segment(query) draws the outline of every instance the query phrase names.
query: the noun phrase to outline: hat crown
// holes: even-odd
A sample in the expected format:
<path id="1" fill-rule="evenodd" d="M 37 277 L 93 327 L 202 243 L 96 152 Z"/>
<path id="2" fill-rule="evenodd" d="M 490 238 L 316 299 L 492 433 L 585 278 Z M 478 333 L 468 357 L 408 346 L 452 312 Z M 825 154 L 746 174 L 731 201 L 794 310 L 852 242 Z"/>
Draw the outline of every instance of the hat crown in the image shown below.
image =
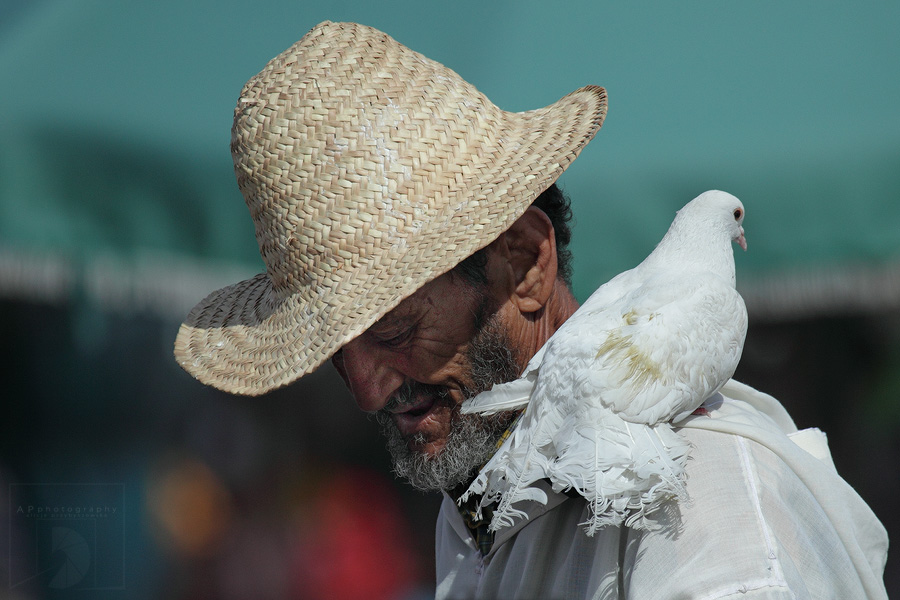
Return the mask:
<path id="1" fill-rule="evenodd" d="M 455 72 L 403 46 L 380 31 L 357 24 L 325 22 L 273 60 L 244 87 L 236 108 L 232 136 L 232 151 L 238 183 L 254 220 L 260 251 L 275 289 L 285 296 L 295 293 L 301 288 L 331 283 L 339 271 L 349 276 L 368 260 L 362 254 L 372 234 L 404 249 L 411 238 L 447 211 L 465 210 L 446 186 L 428 186 L 434 170 L 460 170 L 471 160 L 469 140 L 494 146 L 493 130 L 484 126 L 502 112 Z"/>

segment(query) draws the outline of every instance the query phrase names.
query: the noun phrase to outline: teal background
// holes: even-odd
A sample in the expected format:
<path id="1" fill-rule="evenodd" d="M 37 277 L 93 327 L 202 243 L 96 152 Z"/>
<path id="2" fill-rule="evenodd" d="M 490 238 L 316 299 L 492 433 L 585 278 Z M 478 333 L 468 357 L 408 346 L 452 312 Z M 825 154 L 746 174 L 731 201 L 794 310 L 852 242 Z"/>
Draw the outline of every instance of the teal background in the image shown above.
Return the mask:
<path id="1" fill-rule="evenodd" d="M 114 484 L 123 486 L 123 556 L 93 556 L 96 573 L 124 571 L 124 590 L 97 591 L 91 598 L 355 598 L 413 600 L 430 597 L 433 587 L 433 526 L 438 501 L 394 481 L 377 427 L 357 409 L 332 370 L 326 368 L 280 391 L 252 400 L 207 389 L 179 369 L 171 355 L 176 330 L 191 306 L 211 290 L 262 271 L 249 215 L 235 183 L 229 148 L 232 111 L 244 82 L 321 20 L 351 20 L 373 26 L 455 70 L 507 111 L 541 107 L 588 83 L 608 88 L 609 116 L 598 135 L 560 180 L 575 208 L 575 293 L 580 298 L 651 251 L 679 207 L 706 189 L 724 189 L 744 200 L 749 251 L 736 255 L 739 289 L 747 300 L 751 323 L 738 378 L 780 398 L 800 426 L 826 430 L 838 468 L 896 537 L 900 532 L 896 506 L 900 488 L 900 224 L 900 3 L 884 1 L 493 1 L 220 1 L 6 0 L 0 3 L 0 394 L 6 408 L 0 440 L 0 483 L 14 507 L 17 484 Z M 54 564 L 37 576 L 35 540 L 12 519 L 0 519 L 0 564 L 10 564 L 9 596 L 17 599 L 60 598 L 75 591 L 47 589 Z M 885 576 L 890 595 L 900 594 L 900 562 L 891 554 Z"/>
<path id="2" fill-rule="evenodd" d="M 10 4 L 0 29 L 0 77 L 6 91 L 0 97 L 0 241 L 6 248 L 92 260 L 110 254 L 133 261 L 135 256 L 198 257 L 237 263 L 249 273 L 261 270 L 246 211 L 234 182 L 228 146 L 232 110 L 242 83 L 320 20 L 355 20 L 383 29 L 398 40 L 453 68 L 506 110 L 519 111 L 545 105 L 587 83 L 606 86 L 610 100 L 609 116 L 600 134 L 561 180 L 576 206 L 576 292 L 582 298 L 608 277 L 640 261 L 660 238 L 676 209 L 705 189 L 722 188 L 745 200 L 751 252 L 738 258 L 739 271 L 747 285 L 769 276 L 814 270 L 896 269 L 900 249 L 900 78 L 898 74 L 900 5 L 892 2 L 536 2 L 266 2 L 249 9 L 245 3 L 212 1 L 135 3 L 45 0 Z"/>

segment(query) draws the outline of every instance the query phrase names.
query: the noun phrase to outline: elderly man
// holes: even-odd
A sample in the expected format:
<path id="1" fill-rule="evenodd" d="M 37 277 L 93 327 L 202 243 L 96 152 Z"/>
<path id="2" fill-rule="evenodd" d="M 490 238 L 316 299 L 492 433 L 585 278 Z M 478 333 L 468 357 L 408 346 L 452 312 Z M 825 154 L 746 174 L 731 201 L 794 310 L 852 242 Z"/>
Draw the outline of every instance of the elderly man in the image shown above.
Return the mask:
<path id="1" fill-rule="evenodd" d="M 835 472 L 822 435 L 816 431 L 799 432 L 775 399 L 733 381 L 705 404 L 705 414 L 678 423 L 693 448 L 686 475 L 690 501 L 661 511 L 662 527 L 650 532 L 609 526 L 590 538 L 579 527 L 590 511 L 584 498 L 545 488 L 547 504 L 522 503 L 525 518 L 494 533 L 456 500 L 515 423 L 515 413 L 489 417 L 460 414 L 460 403 L 497 383 L 515 379 L 530 359 L 578 306 L 569 289 L 569 207 L 554 182 L 600 128 L 607 109 L 604 89 L 588 85 L 543 109 L 514 114 L 501 111 L 457 74 L 368 27 L 325 22 L 272 61 L 243 88 L 235 113 L 232 148 L 238 182 L 251 212 L 267 272 L 211 294 L 194 308 L 177 336 L 175 353 L 180 364 L 200 381 L 232 393 L 255 395 L 289 384 L 331 359 L 361 408 L 375 414 L 385 430 L 397 473 L 418 488 L 445 493 L 437 528 L 437 596 L 441 598 L 662 598 L 677 597 L 856 598 L 885 596 L 881 580 L 887 545 L 885 530 L 865 504 Z"/>

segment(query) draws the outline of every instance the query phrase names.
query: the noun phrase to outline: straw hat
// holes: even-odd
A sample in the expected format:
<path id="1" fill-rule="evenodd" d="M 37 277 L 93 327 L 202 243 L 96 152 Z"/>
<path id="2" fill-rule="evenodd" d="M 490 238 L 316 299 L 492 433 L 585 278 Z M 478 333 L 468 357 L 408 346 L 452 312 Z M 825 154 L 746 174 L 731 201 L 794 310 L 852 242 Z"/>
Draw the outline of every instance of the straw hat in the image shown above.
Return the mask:
<path id="1" fill-rule="evenodd" d="M 504 112 L 451 70 L 407 48 L 380 31 L 357 24 L 323 22 L 271 62 L 243 87 L 235 112 L 231 146 L 238 183 L 250 210 L 266 272 L 212 293 L 193 308 L 177 334 L 174 353 L 180 365 L 201 382 L 231 393 L 258 395 L 285 385 L 312 371 L 428 281 L 448 271 L 508 229 L 538 195 L 553 183 L 600 128 L 606 112 L 606 91 L 596 86 L 585 87 L 542 109 L 520 113 Z"/>

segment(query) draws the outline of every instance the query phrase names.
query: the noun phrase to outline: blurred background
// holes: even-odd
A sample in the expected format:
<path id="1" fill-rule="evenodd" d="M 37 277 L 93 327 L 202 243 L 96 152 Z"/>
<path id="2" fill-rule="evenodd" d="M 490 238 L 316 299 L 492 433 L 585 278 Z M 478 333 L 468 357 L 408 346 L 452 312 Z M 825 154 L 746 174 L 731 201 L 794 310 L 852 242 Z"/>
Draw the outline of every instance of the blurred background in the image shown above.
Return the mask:
<path id="1" fill-rule="evenodd" d="M 896 540 L 900 428 L 900 4 L 894 2 L 734 2 L 476 1 L 436 2 L 165 0 L 132 3 L 107 0 L 2 0 L 0 8 L 0 359 L 4 411 L 0 458 L 1 505 L 0 596 L 27 600 L 45 598 L 215 599 L 350 598 L 416 600 L 433 594 L 433 526 L 440 497 L 416 493 L 394 481 L 377 426 L 357 409 L 330 367 L 267 397 L 248 399 L 208 390 L 181 371 L 172 358 L 172 343 L 182 318 L 209 291 L 262 271 L 250 219 L 234 180 L 229 149 L 232 110 L 244 82 L 321 20 L 351 20 L 371 25 L 460 73 L 504 109 L 518 111 L 544 106 L 586 83 L 607 86 L 611 105 L 605 127 L 560 180 L 575 209 L 575 290 L 579 299 L 650 252 L 681 205 L 706 189 L 724 189 L 744 200 L 749 251 L 736 257 L 740 288 L 752 320 L 738 378 L 781 399 L 800 427 L 818 426 L 828 433 L 837 468 L 871 506 Z M 52 511 L 85 515 L 88 506 L 107 509 L 83 531 Z M 900 560 L 893 553 L 885 575 L 889 593 L 900 594 Z M 43 519 L 29 519 L 33 507 L 46 507 Z"/>

